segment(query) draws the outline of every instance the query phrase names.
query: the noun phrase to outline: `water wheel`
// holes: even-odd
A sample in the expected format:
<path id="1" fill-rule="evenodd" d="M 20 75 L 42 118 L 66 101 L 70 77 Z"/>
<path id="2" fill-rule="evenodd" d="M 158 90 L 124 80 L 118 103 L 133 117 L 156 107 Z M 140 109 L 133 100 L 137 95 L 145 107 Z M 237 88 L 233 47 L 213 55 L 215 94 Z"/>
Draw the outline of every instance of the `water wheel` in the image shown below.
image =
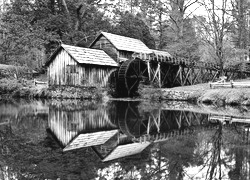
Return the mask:
<path id="1" fill-rule="evenodd" d="M 135 59 L 126 61 L 120 66 L 120 67 L 118 71 L 118 77 L 117 90 L 119 95 L 124 97 L 133 96 L 138 89 L 138 88 L 140 81 L 141 81 L 147 78 L 148 76 L 147 66 L 145 62 L 138 58 Z"/>

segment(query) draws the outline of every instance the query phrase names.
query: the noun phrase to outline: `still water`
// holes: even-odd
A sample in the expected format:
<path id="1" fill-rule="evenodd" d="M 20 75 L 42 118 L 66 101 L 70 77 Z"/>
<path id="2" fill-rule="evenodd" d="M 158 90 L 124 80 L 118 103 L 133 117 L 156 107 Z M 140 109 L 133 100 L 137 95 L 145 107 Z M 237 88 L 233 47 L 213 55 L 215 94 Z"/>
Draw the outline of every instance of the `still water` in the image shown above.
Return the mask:
<path id="1" fill-rule="evenodd" d="M 77 180 L 84 179 L 88 180 L 95 179 L 99 180 L 112 179 L 144 179 L 168 179 L 172 180 L 193 179 L 227 179 L 236 180 L 241 179 L 246 180 L 250 178 L 250 144 L 249 135 L 250 115 L 241 110 L 226 109 L 210 108 L 210 109 L 178 103 L 174 104 L 153 104 L 148 102 L 122 101 L 95 102 L 87 101 L 35 101 L 15 100 L 0 103 L 0 179 L 4 180 L 15 179 L 30 179 Z"/>

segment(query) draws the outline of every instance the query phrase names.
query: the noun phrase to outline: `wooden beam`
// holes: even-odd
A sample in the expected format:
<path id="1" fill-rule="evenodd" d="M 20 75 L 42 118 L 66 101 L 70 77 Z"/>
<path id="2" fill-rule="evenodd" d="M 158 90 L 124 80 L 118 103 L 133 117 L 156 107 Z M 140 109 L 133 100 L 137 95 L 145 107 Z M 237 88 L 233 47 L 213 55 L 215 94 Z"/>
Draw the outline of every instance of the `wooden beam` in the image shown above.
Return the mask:
<path id="1" fill-rule="evenodd" d="M 194 75 L 193 84 L 195 84 L 198 78 L 201 73 L 201 68 L 197 69 L 198 71 L 196 74 L 194 69 Z"/>
<path id="2" fill-rule="evenodd" d="M 159 86 L 161 89 L 161 68 L 160 63 L 158 63 L 159 71 Z"/>
<path id="3" fill-rule="evenodd" d="M 187 85 L 187 82 L 189 82 L 189 85 L 193 85 L 192 84 L 189 79 L 189 78 L 192 68 L 188 68 L 187 74 L 182 74 L 185 75 L 185 78 L 182 86 Z"/>
<path id="4" fill-rule="evenodd" d="M 154 81 L 154 80 L 157 76 L 158 71 L 159 73 L 159 67 L 161 66 L 158 65 L 156 70 L 152 81 Z"/>
<path id="5" fill-rule="evenodd" d="M 149 81 L 151 81 L 151 72 L 150 61 L 147 61 L 147 67 L 148 71 Z"/>
<path id="6" fill-rule="evenodd" d="M 165 81 L 167 78 L 170 83 L 171 81 L 170 82 L 168 77 L 170 73 L 171 68 L 169 64 L 167 71 L 164 76 L 162 82 L 163 85 L 166 84 Z"/>
<path id="7" fill-rule="evenodd" d="M 212 81 L 214 81 L 217 76 L 217 74 L 220 72 L 217 70 L 212 78 Z M 212 74 L 212 73 L 211 72 L 211 74 Z"/>
<path id="8" fill-rule="evenodd" d="M 172 87 L 177 80 L 180 74 L 180 71 L 182 71 L 182 67 L 180 66 L 179 65 L 179 69 L 172 83 Z M 182 84 L 180 83 L 179 81 L 180 85 Z"/>
<path id="9" fill-rule="evenodd" d="M 150 125 L 151 121 L 151 117 L 149 116 L 147 130 L 147 134 L 151 133 L 150 132 L 150 128 L 151 126 Z"/>

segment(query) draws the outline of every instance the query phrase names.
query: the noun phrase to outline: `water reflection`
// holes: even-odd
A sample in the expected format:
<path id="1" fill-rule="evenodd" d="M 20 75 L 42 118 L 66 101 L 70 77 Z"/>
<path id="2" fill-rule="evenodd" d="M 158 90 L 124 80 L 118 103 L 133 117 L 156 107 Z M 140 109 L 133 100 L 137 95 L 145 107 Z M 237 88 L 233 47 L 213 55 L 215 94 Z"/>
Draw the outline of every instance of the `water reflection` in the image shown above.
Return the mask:
<path id="1" fill-rule="evenodd" d="M 116 126 L 111 120 L 108 113 L 107 105 L 103 104 L 98 104 L 95 102 L 78 102 L 64 101 L 62 102 L 53 102 L 49 108 L 49 112 L 48 125 L 50 129 L 58 139 L 62 146 L 66 146 L 70 141 L 80 133 L 95 132 L 105 130 L 111 130 L 116 128 Z"/>
<path id="2" fill-rule="evenodd" d="M 212 114 L 199 111 L 187 111 L 179 107 L 180 110 L 173 110 L 174 105 L 158 104 L 151 104 L 143 102 L 115 101 L 102 103 L 83 101 L 56 101 L 44 102 L 38 101 L 30 102 L 21 101 L 0 103 L 0 179 L 131 179 L 249 179 L 249 162 L 250 158 L 249 147 L 249 129 L 250 117 L 225 115 L 220 112 Z"/>

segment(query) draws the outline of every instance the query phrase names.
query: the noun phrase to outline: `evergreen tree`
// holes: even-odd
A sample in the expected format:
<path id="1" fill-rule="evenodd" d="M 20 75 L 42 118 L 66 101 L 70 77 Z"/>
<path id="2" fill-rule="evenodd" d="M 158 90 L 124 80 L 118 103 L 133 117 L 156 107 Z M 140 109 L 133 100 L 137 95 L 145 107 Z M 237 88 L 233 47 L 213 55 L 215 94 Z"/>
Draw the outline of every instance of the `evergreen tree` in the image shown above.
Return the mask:
<path id="1" fill-rule="evenodd" d="M 121 14 L 121 17 L 119 23 L 116 25 L 115 30 L 114 32 L 120 35 L 121 35 L 133 38 L 139 39 L 143 42 L 150 48 L 154 49 L 155 47 L 155 43 L 153 38 L 150 33 L 148 26 L 142 21 L 138 15 L 136 16 L 128 12 Z"/>

